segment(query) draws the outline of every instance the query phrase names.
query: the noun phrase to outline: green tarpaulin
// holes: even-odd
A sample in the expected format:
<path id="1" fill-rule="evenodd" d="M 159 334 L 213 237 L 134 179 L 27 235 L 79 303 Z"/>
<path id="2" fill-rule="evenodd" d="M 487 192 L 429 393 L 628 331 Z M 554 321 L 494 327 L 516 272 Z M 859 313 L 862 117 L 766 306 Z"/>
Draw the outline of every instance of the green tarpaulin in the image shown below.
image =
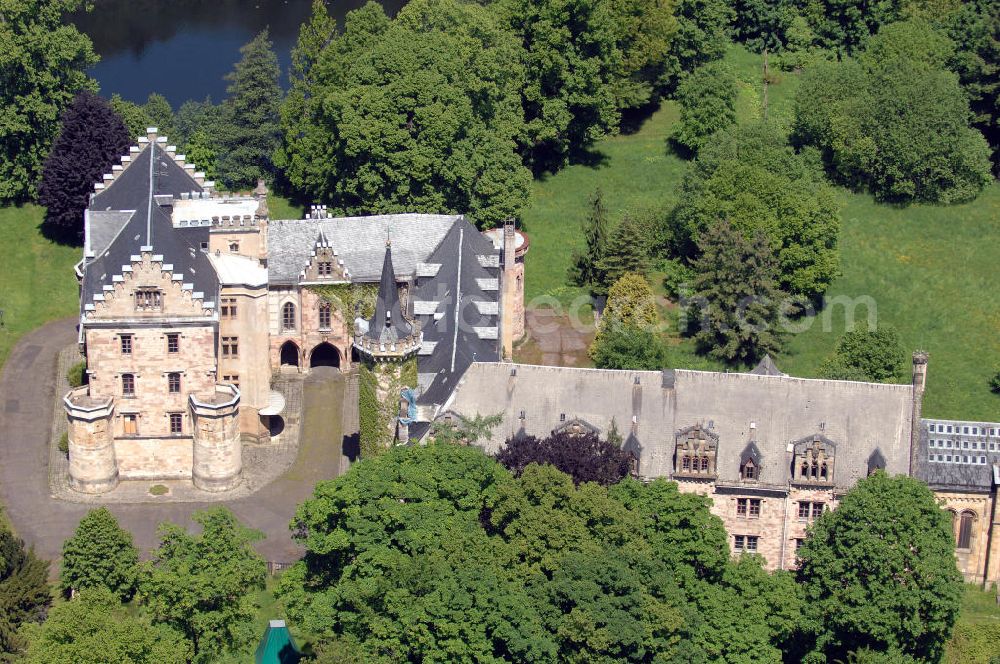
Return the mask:
<path id="1" fill-rule="evenodd" d="M 271 620 L 255 653 L 255 664 L 296 664 L 301 660 L 301 655 L 286 625 L 284 620 Z"/>

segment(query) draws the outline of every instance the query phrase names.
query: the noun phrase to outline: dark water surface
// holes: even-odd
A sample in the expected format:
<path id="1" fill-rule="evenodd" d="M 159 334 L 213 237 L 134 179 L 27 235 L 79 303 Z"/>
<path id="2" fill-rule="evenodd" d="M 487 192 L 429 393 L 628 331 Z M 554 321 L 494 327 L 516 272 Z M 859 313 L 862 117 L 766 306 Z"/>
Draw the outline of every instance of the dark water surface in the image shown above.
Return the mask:
<path id="1" fill-rule="evenodd" d="M 239 58 L 239 48 L 267 26 L 286 81 L 291 49 L 297 39 L 299 27 L 310 15 L 312 0 L 94 0 L 92 12 L 72 15 L 71 20 L 90 37 L 101 60 L 90 72 L 100 84 L 102 94 L 107 97 L 117 93 L 132 101 L 143 102 L 152 91 L 164 94 L 175 109 L 186 100 L 210 97 L 217 102 L 225 97 L 226 82 L 224 78 Z M 365 4 L 365 0 L 336 0 L 328 3 L 330 12 L 341 23 L 348 12 Z M 380 0 L 387 13 L 394 15 L 407 0 Z"/>

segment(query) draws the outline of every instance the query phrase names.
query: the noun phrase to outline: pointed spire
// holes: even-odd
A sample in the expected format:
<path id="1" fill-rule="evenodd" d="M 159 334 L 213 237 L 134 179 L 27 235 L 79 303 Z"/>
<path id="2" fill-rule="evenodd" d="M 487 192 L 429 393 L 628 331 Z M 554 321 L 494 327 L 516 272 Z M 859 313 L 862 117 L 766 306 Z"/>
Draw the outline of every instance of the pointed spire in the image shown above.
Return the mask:
<path id="1" fill-rule="evenodd" d="M 387 239 L 386 250 L 374 315 L 370 321 L 366 336 L 380 343 L 393 343 L 398 340 L 410 336 L 412 332 L 412 326 L 405 318 L 402 313 L 398 289 L 395 277 L 391 253 L 391 245 Z"/>

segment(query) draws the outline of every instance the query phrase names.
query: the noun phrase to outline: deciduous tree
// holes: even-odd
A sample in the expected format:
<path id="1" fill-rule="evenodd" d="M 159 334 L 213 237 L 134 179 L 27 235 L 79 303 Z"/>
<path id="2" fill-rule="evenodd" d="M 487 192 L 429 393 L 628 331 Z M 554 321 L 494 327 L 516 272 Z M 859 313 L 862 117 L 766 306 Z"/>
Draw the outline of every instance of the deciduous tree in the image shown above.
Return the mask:
<path id="1" fill-rule="evenodd" d="M 84 71 L 97 61 L 90 39 L 64 20 L 65 15 L 80 8 L 82 0 L 4 0 L 0 5 L 0 143 L 0 202 L 22 201 L 32 198 L 47 154 L 59 131 L 61 114 L 82 90 L 96 91 L 97 85 Z"/>
<path id="2" fill-rule="evenodd" d="M 529 464 L 548 464 L 571 476 L 575 483 L 594 482 L 607 486 L 618 482 L 629 474 L 631 466 L 631 456 L 619 447 L 593 433 L 578 435 L 560 431 L 542 439 L 526 435 L 508 439 L 496 458 L 505 467 L 519 476 Z"/>
<path id="3" fill-rule="evenodd" d="M 290 184 L 298 194 L 325 202 L 340 213 L 434 212 L 467 213 L 480 227 L 490 227 L 519 214 L 529 195 L 530 174 L 517 156 L 515 140 L 524 133 L 520 93 L 524 86 L 523 56 L 515 37 L 500 22 L 497 9 L 451 0 L 419 0 L 409 3 L 391 23 L 376 4 L 349 14 L 343 34 L 326 43 L 319 53 L 306 52 L 321 42 L 313 36 L 328 29 L 325 19 L 316 18 L 304 28 L 295 60 L 304 78 L 297 79 L 283 111 L 286 142 L 281 158 Z"/>
<path id="4" fill-rule="evenodd" d="M 108 662 L 117 662 L 133 664 L 187 664 L 192 654 L 191 644 L 175 631 L 163 625 L 153 626 L 147 618 L 132 615 L 121 604 L 117 596 L 103 586 L 85 589 L 73 600 L 55 606 L 44 623 L 29 625 L 24 634 L 28 644 L 25 660 L 29 664 L 104 664 Z"/>
<path id="5" fill-rule="evenodd" d="M 891 648 L 922 661 L 938 661 L 958 615 L 963 591 L 962 577 L 956 566 L 950 516 L 938 504 L 932 491 L 922 482 L 905 476 L 891 477 L 879 470 L 873 476 L 859 481 L 834 510 L 820 516 L 798 554 L 801 562 L 798 575 L 804 587 L 808 620 L 806 629 L 814 638 L 813 652 L 805 661 L 832 661 L 862 648 L 884 651 Z"/>
<path id="6" fill-rule="evenodd" d="M 699 247 L 702 254 L 695 263 L 694 295 L 692 309 L 696 314 L 694 337 L 699 347 L 723 361 L 738 364 L 753 364 L 766 354 L 775 354 L 781 349 L 781 331 L 778 326 L 784 296 L 777 286 L 777 266 L 768 241 L 760 230 L 749 239 L 724 220 L 713 225 L 703 234 Z"/>
<path id="7" fill-rule="evenodd" d="M 699 67 L 682 81 L 678 87 L 676 98 L 680 106 L 680 123 L 675 132 L 673 139 L 685 149 L 696 154 L 709 136 L 734 124 L 736 120 L 735 105 L 737 93 L 737 83 L 735 77 L 726 64 L 719 62 L 713 62 Z"/>
<path id="8" fill-rule="evenodd" d="M 659 371 L 669 366 L 669 351 L 666 345 L 654 330 L 633 325 L 611 324 L 602 330 L 589 349 L 589 355 L 598 368 Z"/>
<path id="9" fill-rule="evenodd" d="M 846 333 L 839 340 L 834 354 L 825 360 L 820 370 L 824 377 L 845 380 L 859 380 L 873 382 L 908 382 L 906 371 L 906 355 L 900 336 L 895 328 L 887 325 L 881 325 L 874 330 L 860 328 Z"/>
<path id="10" fill-rule="evenodd" d="M 184 635 L 191 642 L 197 662 L 212 661 L 221 654 L 238 650 L 248 645 L 255 635 L 255 608 L 252 592 L 263 588 L 266 575 L 266 563 L 251 545 L 263 535 L 243 526 L 228 509 L 219 507 L 195 513 L 191 518 L 203 528 L 201 533 L 192 535 L 176 524 L 164 523 L 159 526 L 160 547 L 153 552 L 153 559 L 145 566 L 139 589 L 140 600 L 148 609 L 154 623 L 165 625 Z"/>
<path id="11" fill-rule="evenodd" d="M 730 43 L 730 26 L 735 16 L 729 2 L 722 0 L 677 0 L 675 11 L 677 22 L 677 29 L 671 42 L 668 60 L 664 74 L 662 88 L 672 92 L 686 75 L 701 65 L 720 58 L 724 55 Z"/>
<path id="12" fill-rule="evenodd" d="M 138 578 L 139 557 L 131 533 L 121 528 L 113 514 L 105 506 L 90 511 L 79 523 L 74 535 L 64 542 L 60 577 L 62 588 L 68 595 L 71 591 L 89 588 L 106 588 L 112 592 L 122 601 L 130 601 L 135 591 Z"/>
<path id="13" fill-rule="evenodd" d="M 62 116 L 62 127 L 45 162 L 39 189 L 39 203 L 47 208 L 43 228 L 47 235 L 60 241 L 76 243 L 82 241 L 84 229 L 84 211 L 94 190 L 94 184 L 102 181 L 103 174 L 111 172 L 111 167 L 127 152 L 130 141 L 127 130 L 122 120 L 106 101 L 90 92 L 86 91 L 79 94 Z"/>

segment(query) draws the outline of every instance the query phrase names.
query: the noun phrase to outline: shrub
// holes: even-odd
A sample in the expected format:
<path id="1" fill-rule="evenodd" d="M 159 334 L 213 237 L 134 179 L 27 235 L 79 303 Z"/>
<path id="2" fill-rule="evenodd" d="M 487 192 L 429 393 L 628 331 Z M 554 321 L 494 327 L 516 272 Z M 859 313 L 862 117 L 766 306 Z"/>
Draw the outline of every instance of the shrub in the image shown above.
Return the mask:
<path id="1" fill-rule="evenodd" d="M 529 464 L 550 465 L 571 476 L 576 484 L 584 482 L 596 482 L 605 486 L 615 484 L 628 475 L 631 463 L 630 454 L 619 447 L 591 433 L 581 436 L 563 432 L 541 439 L 531 436 L 522 436 L 507 440 L 505 446 L 495 457 L 501 464 L 519 477 Z"/>
<path id="2" fill-rule="evenodd" d="M 875 330 L 860 329 L 845 333 L 839 341 L 835 353 L 822 364 L 820 370 L 822 377 L 843 380 L 856 380 L 874 382 L 905 382 L 906 355 L 899 334 L 893 327 L 884 325 Z"/>
<path id="3" fill-rule="evenodd" d="M 85 360 L 83 360 L 70 367 L 70 368 L 67 372 L 67 380 L 71 388 L 76 388 L 81 386 L 87 384 L 88 377 L 86 371 L 87 365 Z"/>
<path id="4" fill-rule="evenodd" d="M 150 487 L 149 492 L 151 495 L 158 496 L 167 494 L 170 490 L 165 485 L 157 484 Z"/>
<path id="5" fill-rule="evenodd" d="M 58 444 L 58 448 L 61 453 L 68 455 L 69 451 L 69 444 L 68 433 L 64 432 L 60 437 Z"/>
<path id="6" fill-rule="evenodd" d="M 1000 394 L 1000 370 L 997 373 L 993 375 L 989 382 L 990 390 L 995 394 Z"/>

